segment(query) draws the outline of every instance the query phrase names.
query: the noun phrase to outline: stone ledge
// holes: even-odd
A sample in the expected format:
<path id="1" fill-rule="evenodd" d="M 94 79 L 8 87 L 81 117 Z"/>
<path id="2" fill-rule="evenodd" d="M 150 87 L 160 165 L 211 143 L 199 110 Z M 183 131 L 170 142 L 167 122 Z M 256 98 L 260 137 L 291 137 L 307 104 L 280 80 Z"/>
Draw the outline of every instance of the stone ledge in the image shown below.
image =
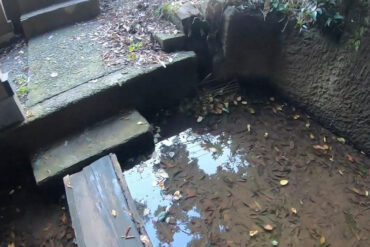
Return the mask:
<path id="1" fill-rule="evenodd" d="M 154 146 L 150 125 L 137 111 L 129 111 L 129 112 L 104 121 L 86 129 L 82 132 L 72 136 L 66 137 L 53 144 L 51 147 L 37 153 L 32 160 L 32 167 L 37 184 L 43 184 L 50 180 L 62 177 L 68 173 L 76 171 L 87 165 L 97 159 L 112 152 L 124 155 L 134 154 L 139 152 L 143 152 Z"/>
<path id="2" fill-rule="evenodd" d="M 92 80 L 42 102 L 29 109 L 28 114 L 33 116 L 27 118 L 25 122 L 0 134 L 0 146 L 7 148 L 18 150 L 23 153 L 30 153 L 71 133 L 76 132 L 93 123 L 98 122 L 115 115 L 123 109 L 134 108 L 144 113 L 167 106 L 173 105 L 192 91 L 198 81 L 197 70 L 197 59 L 194 52 L 179 52 L 165 68 L 160 65 L 154 65 L 142 69 L 132 68 L 126 68 Z"/>

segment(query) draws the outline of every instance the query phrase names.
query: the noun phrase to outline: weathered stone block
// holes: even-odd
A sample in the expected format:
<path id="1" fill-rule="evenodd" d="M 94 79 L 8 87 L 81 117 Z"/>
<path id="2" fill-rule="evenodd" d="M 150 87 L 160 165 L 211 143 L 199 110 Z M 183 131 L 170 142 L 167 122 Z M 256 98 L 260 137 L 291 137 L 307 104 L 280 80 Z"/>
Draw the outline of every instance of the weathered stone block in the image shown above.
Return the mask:
<path id="1" fill-rule="evenodd" d="M 200 16 L 200 12 L 198 8 L 192 4 L 191 3 L 187 3 L 182 6 L 176 10 L 176 11 L 170 18 L 171 21 L 175 24 L 178 29 L 183 31 L 186 35 L 190 29 L 194 18 Z"/>
<path id="2" fill-rule="evenodd" d="M 11 97 L 9 97 L 4 99 L 0 101 L 0 130 L 10 126 L 21 122 L 25 119 L 22 107 L 15 94 Z"/>
<path id="3" fill-rule="evenodd" d="M 155 35 L 155 39 L 157 40 L 161 47 L 163 51 L 167 52 L 171 52 L 184 50 L 186 42 L 186 37 L 183 33 L 173 34 L 158 33 L 156 34 Z"/>
<path id="4" fill-rule="evenodd" d="M 56 142 L 52 145 L 42 150 L 35 155 L 32 160 L 32 165 L 35 178 L 38 184 L 43 183 L 53 178 L 59 178 L 69 173 L 77 171 L 97 159 L 112 152 L 125 156 L 132 155 L 148 151 L 154 145 L 150 125 L 143 116 L 136 111 L 130 111 L 99 123 L 81 132 L 62 139 Z"/>
<path id="5" fill-rule="evenodd" d="M 5 99 L 14 95 L 14 93 L 8 81 L 8 78 L 7 73 L 2 73 L 0 70 L 0 101 Z"/>
<path id="6" fill-rule="evenodd" d="M 56 4 L 52 5 L 48 7 L 25 14 L 21 16 L 21 24 L 26 38 L 29 39 L 37 35 L 65 26 L 73 24 L 77 22 L 89 20 L 97 16 L 100 12 L 99 5 L 97 0 L 69 0 L 69 1 Z"/>
<path id="7" fill-rule="evenodd" d="M 13 30 L 13 26 L 11 22 L 12 21 L 8 21 L 2 2 L 0 0 L 0 46 L 1 46 L 8 43 L 14 35 Z"/>

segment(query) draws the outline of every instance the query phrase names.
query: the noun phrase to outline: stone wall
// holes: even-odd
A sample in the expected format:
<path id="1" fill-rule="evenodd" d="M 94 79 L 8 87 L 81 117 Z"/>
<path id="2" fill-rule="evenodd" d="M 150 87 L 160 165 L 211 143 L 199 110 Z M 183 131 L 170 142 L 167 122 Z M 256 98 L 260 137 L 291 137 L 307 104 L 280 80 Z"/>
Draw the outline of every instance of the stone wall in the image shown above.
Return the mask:
<path id="1" fill-rule="evenodd" d="M 2 2 L 0 0 L 0 46 L 10 41 L 14 34 L 13 31 L 13 27 L 11 23 L 7 18 Z"/>
<path id="2" fill-rule="evenodd" d="M 293 22 L 285 26 L 286 21 L 278 21 L 271 12 L 265 18 L 260 11 L 245 10 L 224 4 L 220 21 L 215 20 L 219 15 L 208 15 L 219 7 L 221 0 L 209 0 L 205 15 L 210 23 L 220 23 L 213 30 L 213 41 L 209 41 L 211 47 L 217 47 L 217 42 L 220 47 L 213 55 L 213 72 L 220 79 L 229 79 L 236 76 L 245 81 L 249 82 L 256 78 L 264 78 L 258 82 L 267 81 L 289 100 L 304 109 L 327 128 L 344 137 L 358 148 L 369 154 L 370 150 L 370 30 L 367 24 L 359 24 L 358 18 L 369 16 L 370 10 L 363 7 L 356 6 L 355 1 L 343 1 L 343 8 L 346 15 L 346 21 L 342 35 L 333 37 L 316 28 L 300 32 Z M 363 28 L 361 37 L 356 37 L 362 41 L 358 51 L 350 41 L 359 28 Z"/>
<path id="3" fill-rule="evenodd" d="M 282 46 L 281 57 L 278 63 L 279 68 L 274 75 L 273 83 L 285 96 L 296 104 L 302 107 L 324 125 L 340 135 L 345 137 L 356 146 L 369 154 L 370 150 L 370 44 L 370 31 L 366 32 L 361 40 L 361 45 L 357 53 L 352 46 L 347 46 L 347 40 L 337 43 L 331 41 L 318 32 L 312 32 L 305 34 L 300 34 L 293 28 L 282 35 Z"/>

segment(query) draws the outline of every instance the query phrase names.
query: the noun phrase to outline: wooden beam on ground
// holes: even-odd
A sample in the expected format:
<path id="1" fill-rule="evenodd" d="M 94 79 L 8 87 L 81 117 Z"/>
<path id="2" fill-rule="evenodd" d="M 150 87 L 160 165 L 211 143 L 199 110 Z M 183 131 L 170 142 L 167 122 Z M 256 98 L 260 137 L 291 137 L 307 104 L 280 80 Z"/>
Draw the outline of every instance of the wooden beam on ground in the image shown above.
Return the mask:
<path id="1" fill-rule="evenodd" d="M 141 220 L 138 215 L 136 210 L 135 205 L 130 196 L 127 199 L 128 188 L 124 185 L 124 181 L 122 171 L 115 155 L 111 154 L 101 158 L 85 168 L 80 172 L 63 177 L 73 227 L 75 232 L 77 245 L 81 247 L 136 247 L 151 246 L 151 244 L 145 245 L 140 240 L 143 236 L 147 236 Z"/>

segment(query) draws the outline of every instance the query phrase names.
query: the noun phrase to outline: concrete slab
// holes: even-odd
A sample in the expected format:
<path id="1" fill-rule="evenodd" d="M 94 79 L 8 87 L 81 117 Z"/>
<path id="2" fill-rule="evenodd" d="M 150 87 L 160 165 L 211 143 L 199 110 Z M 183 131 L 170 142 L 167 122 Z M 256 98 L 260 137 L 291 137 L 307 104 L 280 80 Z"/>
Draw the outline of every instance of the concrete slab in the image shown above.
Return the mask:
<path id="1" fill-rule="evenodd" d="M 14 95 L 14 93 L 9 83 L 8 78 L 8 73 L 2 73 L 0 69 L 0 101 L 5 99 Z"/>
<path id="2" fill-rule="evenodd" d="M 53 145 L 37 153 L 32 160 L 32 167 L 37 184 L 41 184 L 53 179 L 57 178 L 78 170 L 92 162 L 98 158 L 112 152 L 123 155 L 134 155 L 146 151 L 153 146 L 153 138 L 151 132 L 150 124 L 136 111 L 131 111 L 126 113 L 102 122 L 70 137 L 64 138 L 58 141 Z"/>
<path id="3" fill-rule="evenodd" d="M 73 24 L 79 22 L 89 20 L 95 17 L 99 14 L 100 10 L 99 5 L 97 0 L 70 0 L 60 3 L 54 4 L 45 8 L 36 10 L 32 12 L 25 14 L 21 16 L 21 23 L 24 33 L 25 37 L 28 39 L 46 32 L 54 30 L 61 27 Z"/>
<path id="4" fill-rule="evenodd" d="M 29 40 L 28 52 L 29 56 L 29 69 L 30 81 L 28 85 L 30 91 L 26 105 L 30 107 L 44 100 L 52 97 L 92 79 L 95 79 L 109 72 L 109 68 L 105 67 L 102 58 L 102 53 L 100 44 L 91 36 L 91 32 L 96 30 L 98 23 L 92 22 L 64 28 Z"/>
<path id="5" fill-rule="evenodd" d="M 173 34 L 160 33 L 156 33 L 154 36 L 157 41 L 160 45 L 162 50 L 166 52 L 171 52 L 184 50 L 185 49 L 186 41 L 186 37 L 183 33 Z"/>
<path id="6" fill-rule="evenodd" d="M 194 90 L 198 81 L 197 66 L 197 59 L 194 52 L 179 52 L 170 55 L 173 61 L 166 63 L 166 68 L 159 64 L 138 68 L 128 67 L 91 80 L 44 101 L 28 109 L 29 116 L 24 123 L 0 133 L 0 149 L 5 148 L 15 150 L 19 153 L 27 155 L 74 132 L 79 132 L 87 126 L 111 117 L 126 109 L 136 109 L 145 114 L 176 104 Z"/>
<path id="7" fill-rule="evenodd" d="M 24 121 L 25 117 L 22 107 L 16 95 L 13 95 L 13 96 L 0 100 L 0 130 L 2 130 L 16 124 L 21 122 Z"/>

